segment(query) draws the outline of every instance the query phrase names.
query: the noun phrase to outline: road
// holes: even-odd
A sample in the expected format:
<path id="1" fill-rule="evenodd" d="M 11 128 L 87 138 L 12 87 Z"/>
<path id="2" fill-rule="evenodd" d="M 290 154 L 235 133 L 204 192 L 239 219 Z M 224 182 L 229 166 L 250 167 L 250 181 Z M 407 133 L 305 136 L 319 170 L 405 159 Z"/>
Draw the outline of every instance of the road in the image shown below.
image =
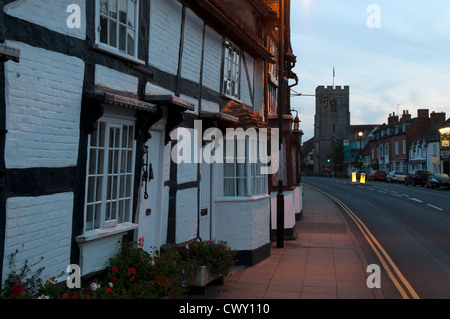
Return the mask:
<path id="1" fill-rule="evenodd" d="M 349 180 L 334 178 L 303 177 L 302 182 L 307 186 L 314 186 L 335 197 L 348 207 L 362 222 L 368 229 L 397 267 L 399 272 L 421 299 L 450 299 L 450 191 L 444 190 L 433 190 L 418 186 L 414 187 L 401 184 L 393 184 L 381 182 L 368 182 L 364 185 L 352 184 Z M 399 293 L 385 272 L 382 279 L 383 291 L 385 298 L 399 298 Z M 359 240 L 369 263 L 381 263 L 362 235 L 358 235 Z M 352 220 L 348 218 L 356 233 L 360 232 Z"/>

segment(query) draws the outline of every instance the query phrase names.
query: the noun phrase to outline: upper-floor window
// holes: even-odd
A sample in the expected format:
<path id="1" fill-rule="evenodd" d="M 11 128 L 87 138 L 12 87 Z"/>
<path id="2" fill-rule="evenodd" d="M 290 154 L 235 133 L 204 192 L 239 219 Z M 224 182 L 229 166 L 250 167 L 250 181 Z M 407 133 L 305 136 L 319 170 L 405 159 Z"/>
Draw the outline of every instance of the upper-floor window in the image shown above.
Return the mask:
<path id="1" fill-rule="evenodd" d="M 224 69 L 223 84 L 222 93 L 232 97 L 239 98 L 240 92 L 240 78 L 241 56 L 241 50 L 230 42 L 231 41 L 225 40 L 224 65 Z"/>
<path id="2" fill-rule="evenodd" d="M 98 16 L 97 25 L 96 42 L 101 48 L 109 50 L 120 55 L 130 56 L 136 58 L 137 54 L 138 19 L 138 0 L 97 0 L 97 18 Z"/>

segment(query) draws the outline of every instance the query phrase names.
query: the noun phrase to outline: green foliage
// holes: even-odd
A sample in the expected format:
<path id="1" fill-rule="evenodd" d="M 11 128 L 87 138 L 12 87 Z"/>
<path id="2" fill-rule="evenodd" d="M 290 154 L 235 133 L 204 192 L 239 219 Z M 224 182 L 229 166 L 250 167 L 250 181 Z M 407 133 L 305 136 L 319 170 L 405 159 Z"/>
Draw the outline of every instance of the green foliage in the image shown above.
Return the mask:
<path id="1" fill-rule="evenodd" d="M 10 261 L 11 273 L 6 280 L 0 293 L 0 298 L 69 299 L 106 299 L 115 298 L 140 299 L 175 298 L 180 296 L 187 291 L 190 281 L 195 279 L 196 272 L 199 266 L 206 265 L 215 273 L 221 276 L 227 276 L 234 262 L 236 251 L 230 249 L 225 242 L 197 242 L 186 248 L 186 253 L 181 254 L 176 250 L 172 249 L 161 253 L 153 249 L 150 253 L 143 248 L 143 238 L 140 238 L 138 243 L 130 242 L 123 242 L 117 257 L 109 259 L 109 265 L 103 275 L 89 282 L 83 283 L 81 288 L 68 288 L 65 281 L 58 283 L 56 275 L 44 282 L 41 278 L 43 267 L 32 273 L 32 269 L 37 265 L 25 261 L 21 269 L 15 269 L 15 258 L 17 251 L 11 255 Z M 64 272 L 58 276 L 64 276 Z"/>
<path id="2" fill-rule="evenodd" d="M 231 249 L 226 242 L 222 241 L 215 242 L 211 241 L 204 241 L 200 242 L 197 242 L 191 245 L 188 250 L 188 258 L 191 262 L 193 264 L 197 266 L 205 265 L 208 266 L 211 271 L 218 275 L 225 277 L 228 275 L 231 268 L 235 262 L 236 251 Z"/>

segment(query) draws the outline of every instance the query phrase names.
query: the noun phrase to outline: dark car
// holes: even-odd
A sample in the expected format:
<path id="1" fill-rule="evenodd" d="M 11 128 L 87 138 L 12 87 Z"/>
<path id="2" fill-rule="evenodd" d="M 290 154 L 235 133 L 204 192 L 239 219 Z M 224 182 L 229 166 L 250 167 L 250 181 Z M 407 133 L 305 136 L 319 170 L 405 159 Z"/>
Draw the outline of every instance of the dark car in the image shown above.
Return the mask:
<path id="1" fill-rule="evenodd" d="M 405 185 L 409 185 L 410 184 L 414 186 L 418 185 L 425 186 L 427 182 L 428 177 L 432 174 L 430 171 L 424 170 L 416 170 L 411 173 L 407 175 L 405 181 Z"/>
<path id="2" fill-rule="evenodd" d="M 369 176 L 369 182 L 370 180 L 374 181 L 378 180 L 379 181 L 385 181 L 387 175 L 385 171 L 381 170 L 374 170 Z"/>
<path id="3" fill-rule="evenodd" d="M 430 188 L 438 188 L 443 187 L 449 189 L 450 189 L 450 179 L 449 175 L 445 174 L 437 173 L 435 173 L 430 175 L 427 179 L 426 186 Z"/>

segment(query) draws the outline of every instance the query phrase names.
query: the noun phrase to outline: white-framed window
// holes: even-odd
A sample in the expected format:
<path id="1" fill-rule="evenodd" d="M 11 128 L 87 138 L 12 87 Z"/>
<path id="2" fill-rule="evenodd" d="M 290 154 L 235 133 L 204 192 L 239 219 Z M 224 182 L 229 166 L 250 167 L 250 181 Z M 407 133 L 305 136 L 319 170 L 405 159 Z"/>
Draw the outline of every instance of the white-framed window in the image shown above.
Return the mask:
<path id="1" fill-rule="evenodd" d="M 96 8 L 96 24 L 97 28 L 96 33 L 96 43 L 97 47 L 106 50 L 124 57 L 128 57 L 137 58 L 138 20 L 139 0 L 96 0 L 97 7 Z"/>
<path id="2" fill-rule="evenodd" d="M 97 129 L 89 135 L 88 144 L 88 153 L 86 187 L 84 232 L 100 229 L 104 229 L 131 222 L 133 201 L 134 169 L 136 146 L 134 138 L 134 122 L 113 117 L 104 116 L 97 122 Z"/>
<path id="3" fill-rule="evenodd" d="M 403 146 L 402 144 L 403 152 L 403 153 L 405 156 L 407 152 L 406 141 L 407 140 L 403 140 L 402 142 Z"/>
<path id="4" fill-rule="evenodd" d="M 223 84 L 222 93 L 232 97 L 239 98 L 240 92 L 240 79 L 241 57 L 241 52 L 239 48 L 233 44 L 229 40 L 225 40 L 225 44 L 223 76 Z"/>
<path id="5" fill-rule="evenodd" d="M 267 174 L 261 174 L 261 163 L 259 159 L 259 148 L 263 147 L 265 152 L 268 145 L 264 142 L 258 141 L 247 136 L 245 139 L 235 139 L 233 145 L 234 149 L 233 154 L 227 154 L 226 147 L 224 153 L 224 196 L 250 196 L 264 194 L 268 194 L 268 180 Z M 238 151 L 241 147 L 242 152 Z"/>
<path id="6" fill-rule="evenodd" d="M 399 141 L 395 141 L 395 155 L 399 155 Z"/>

